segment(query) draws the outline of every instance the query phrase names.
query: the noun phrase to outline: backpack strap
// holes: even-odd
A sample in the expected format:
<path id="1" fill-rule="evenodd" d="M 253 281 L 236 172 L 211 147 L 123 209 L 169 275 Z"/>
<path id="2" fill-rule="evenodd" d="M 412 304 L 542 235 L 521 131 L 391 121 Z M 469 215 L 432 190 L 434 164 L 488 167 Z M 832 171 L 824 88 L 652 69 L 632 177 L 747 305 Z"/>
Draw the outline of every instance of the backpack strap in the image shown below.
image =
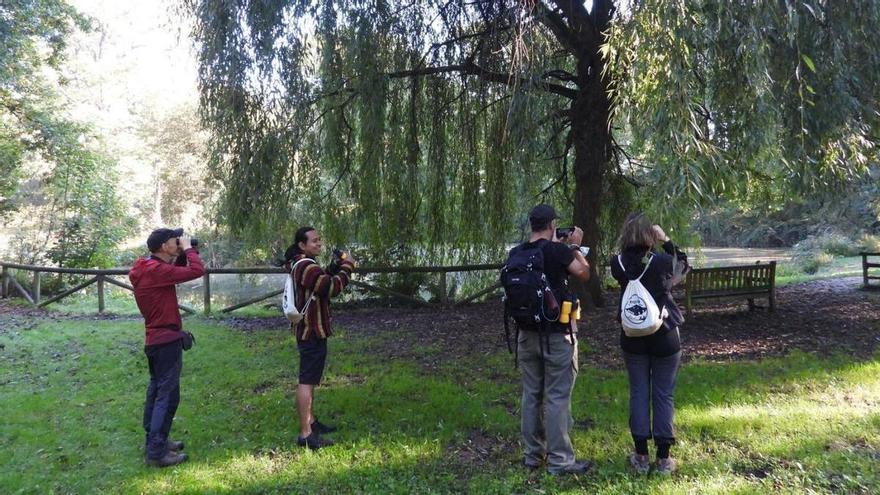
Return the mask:
<path id="1" fill-rule="evenodd" d="M 652 254 L 649 259 L 642 273 L 635 279 L 630 280 L 632 281 L 638 281 L 644 276 L 647 271 L 654 256 Z M 624 276 L 626 276 L 626 269 L 622 262 L 622 255 L 618 255 L 617 257 L 620 266 L 624 273 Z"/>
<path id="2" fill-rule="evenodd" d="M 643 271 L 640 275 L 635 281 L 639 281 L 645 274 L 649 268 L 649 267 L 654 256 L 653 257 L 653 253 L 649 258 Z"/>
<path id="3" fill-rule="evenodd" d="M 291 268 L 290 275 L 293 279 L 294 285 L 294 293 L 293 297 L 294 301 L 294 307 L 296 307 L 296 288 L 297 282 L 294 275 L 295 270 L 297 265 L 305 261 L 314 261 L 307 257 L 303 257 L 303 258 L 297 261 L 293 264 Z M 311 302 L 315 299 L 314 294 L 310 294 L 310 295 L 303 308 L 301 312 L 305 314 Z M 304 290 L 305 293 L 305 287 Z"/>

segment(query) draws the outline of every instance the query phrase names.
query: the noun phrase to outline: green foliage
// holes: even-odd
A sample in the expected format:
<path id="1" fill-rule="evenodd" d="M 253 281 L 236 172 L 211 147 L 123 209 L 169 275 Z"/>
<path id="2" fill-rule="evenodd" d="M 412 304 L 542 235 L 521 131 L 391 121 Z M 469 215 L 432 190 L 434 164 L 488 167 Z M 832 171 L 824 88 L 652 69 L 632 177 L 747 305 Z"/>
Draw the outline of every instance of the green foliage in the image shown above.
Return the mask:
<path id="1" fill-rule="evenodd" d="M 64 59 L 67 39 L 74 30 L 89 28 L 89 22 L 63 0 L 8 0 L 0 4 L 0 214 L 14 209 L 15 205 L 10 199 L 16 190 L 21 176 L 21 166 L 27 152 L 40 155 L 49 160 L 56 158 L 52 155 L 51 142 L 58 126 L 64 127 L 65 121 L 55 104 L 55 96 L 50 84 L 46 79 L 46 73 L 59 68 Z"/>
<path id="2" fill-rule="evenodd" d="M 592 248 L 601 261 L 611 249 L 622 218 L 630 209 L 643 208 L 682 244 L 700 244 L 691 227 L 693 207 L 713 208 L 718 197 L 743 210 L 845 190 L 862 178 L 876 155 L 880 70 L 878 1 L 860 2 L 850 8 L 831 2 L 742 2 L 648 0 L 628 3 L 628 9 L 614 9 L 618 2 L 595 2 L 589 14 L 576 2 L 348 2 L 184 0 L 196 20 L 194 35 L 201 53 L 200 85 L 202 118 L 210 131 L 211 169 L 221 188 L 220 221 L 255 245 L 289 238 L 298 224 L 317 224 L 331 243 L 362 245 L 369 264 L 408 264 L 412 261 L 497 261 L 505 243 L 522 239 L 527 208 L 541 200 L 559 205 L 564 222 L 600 223 Z M 611 28 L 598 42 L 585 33 L 606 33 L 604 14 Z M 590 43 L 607 41 L 599 54 Z M 755 239 L 774 233 L 765 229 Z"/>
<path id="3" fill-rule="evenodd" d="M 549 57 L 557 47 L 544 33 L 510 24 L 514 16 L 534 14 L 506 1 L 482 10 L 466 2 L 452 2 L 447 8 L 424 2 L 382 2 L 374 4 L 323 2 L 276 2 L 265 3 L 188 1 L 197 19 L 196 35 L 202 54 L 201 76 L 202 114 L 211 132 L 211 168 L 222 187 L 221 221 L 254 243 L 289 237 L 298 224 L 316 224 L 331 243 L 363 246 L 369 264 L 412 264 L 416 259 L 432 261 L 498 261 L 507 242 L 520 239 L 526 210 L 542 199 L 564 205 L 571 193 L 568 166 L 558 162 L 567 155 L 562 109 L 567 101 L 537 90 L 549 69 L 559 65 Z M 451 68 L 472 51 L 471 63 L 499 75 L 494 82 L 487 77 L 464 77 Z M 528 62 L 508 51 L 520 37 L 529 39 Z M 506 84 L 510 66 L 522 77 L 522 84 Z"/>
<path id="4" fill-rule="evenodd" d="M 617 83 L 615 90 L 617 116 L 631 135 L 630 150 L 641 162 L 651 165 L 648 170 L 635 169 L 638 176 L 667 197 L 672 207 L 688 209 L 689 204 L 706 204 L 720 197 L 746 207 L 782 203 L 787 199 L 850 189 L 854 181 L 864 176 L 870 162 L 876 159 L 878 116 L 876 95 L 880 89 L 880 55 L 872 48 L 880 44 L 880 2 L 740 2 L 652 0 L 637 2 L 612 31 L 607 51 L 613 63 L 610 70 Z"/>
<path id="5" fill-rule="evenodd" d="M 864 234 L 857 238 L 850 237 L 833 231 L 827 231 L 818 235 L 811 235 L 794 246 L 792 259 L 806 274 L 815 274 L 819 268 L 829 265 L 838 257 L 855 257 L 861 252 L 880 252 L 880 236 Z"/>
<path id="6" fill-rule="evenodd" d="M 736 200 L 718 201 L 699 209 L 694 227 L 707 245 L 718 246 L 763 247 L 789 247 L 813 237 L 835 235 L 845 239 L 851 247 L 869 245 L 871 237 L 880 234 L 880 185 L 871 180 L 853 184 L 848 190 L 832 195 L 821 194 L 802 198 L 791 198 L 783 202 L 751 205 Z"/>
<path id="7" fill-rule="evenodd" d="M 201 128 L 196 109 L 191 106 L 182 106 L 159 116 L 148 109 L 140 118 L 138 133 L 145 143 L 144 155 L 139 158 L 152 165 L 155 171 L 154 187 L 148 204 L 153 208 L 145 208 L 141 215 L 152 219 L 154 224 L 166 225 L 205 224 L 202 218 L 188 218 L 197 212 L 191 211 L 196 204 L 200 213 L 204 214 L 214 199 L 212 195 L 213 187 L 206 175 L 205 164 L 207 152 L 204 133 Z"/>
<path id="8" fill-rule="evenodd" d="M 76 158 L 70 157 L 57 167 L 49 178 L 48 187 L 56 205 L 56 219 L 51 230 L 53 242 L 47 253 L 48 258 L 59 266 L 82 267 L 109 267 L 114 265 L 117 245 L 133 231 L 134 219 L 126 214 L 115 189 L 116 176 L 113 172 L 114 164 L 92 152 L 86 152 Z"/>
<path id="9" fill-rule="evenodd" d="M 11 246 L 11 254 L 20 261 L 33 262 L 50 260 L 60 265 L 82 267 L 105 267 L 113 264 L 113 253 L 118 242 L 131 231 L 132 223 L 115 192 L 115 163 L 100 150 L 89 127 L 75 122 L 64 115 L 66 110 L 55 92 L 65 82 L 59 71 L 64 60 L 67 39 L 74 31 L 91 29 L 88 21 L 63 0 L 12 0 L 0 6 L 0 146 L 0 213 L 19 209 L 20 226 Z"/>

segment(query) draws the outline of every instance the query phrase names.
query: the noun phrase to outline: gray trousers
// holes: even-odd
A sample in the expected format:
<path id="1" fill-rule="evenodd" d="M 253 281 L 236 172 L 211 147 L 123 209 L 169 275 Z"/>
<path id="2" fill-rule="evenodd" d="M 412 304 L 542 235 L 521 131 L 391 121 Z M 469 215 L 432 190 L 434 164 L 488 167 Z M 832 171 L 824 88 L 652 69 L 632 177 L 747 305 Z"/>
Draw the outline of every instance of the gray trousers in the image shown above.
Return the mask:
<path id="1" fill-rule="evenodd" d="M 627 369 L 630 387 L 630 409 L 629 424 L 633 438 L 637 440 L 654 438 L 655 443 L 674 443 L 674 394 L 676 379 L 681 357 L 681 351 L 665 357 L 657 357 L 645 354 L 634 354 L 622 352 Z M 653 419 L 651 414 L 653 409 Z"/>
<path id="2" fill-rule="evenodd" d="M 530 331 L 520 331 L 518 339 L 518 364 L 522 374 L 522 408 L 521 429 L 525 450 L 524 463 L 530 466 L 539 466 L 546 456 L 548 468 L 551 472 L 562 470 L 576 461 L 569 434 L 573 424 L 571 413 L 571 396 L 577 374 L 577 347 L 568 342 L 564 333 L 541 333 Z"/>

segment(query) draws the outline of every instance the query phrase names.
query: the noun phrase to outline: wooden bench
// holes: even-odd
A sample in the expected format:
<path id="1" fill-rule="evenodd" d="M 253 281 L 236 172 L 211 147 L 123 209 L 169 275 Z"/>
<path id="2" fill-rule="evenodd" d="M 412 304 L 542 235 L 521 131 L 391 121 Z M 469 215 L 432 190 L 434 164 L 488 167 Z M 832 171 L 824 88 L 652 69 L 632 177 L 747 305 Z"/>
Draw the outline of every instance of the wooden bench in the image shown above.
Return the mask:
<path id="1" fill-rule="evenodd" d="M 880 285 L 871 285 L 868 280 L 880 280 L 880 276 L 873 276 L 869 275 L 869 268 L 880 268 L 880 262 L 871 263 L 868 259 L 870 257 L 880 257 L 880 253 L 874 252 L 861 252 L 863 273 L 863 287 L 866 289 L 876 289 L 880 288 Z"/>
<path id="2" fill-rule="evenodd" d="M 690 314 L 693 306 L 693 301 L 697 299 L 735 297 L 743 297 L 747 299 L 750 310 L 754 309 L 754 297 L 767 295 L 769 302 L 769 308 L 772 312 L 775 307 L 775 281 L 776 261 L 765 264 L 757 263 L 753 265 L 734 266 L 694 269 L 688 273 L 685 282 L 685 297 L 688 314 Z"/>

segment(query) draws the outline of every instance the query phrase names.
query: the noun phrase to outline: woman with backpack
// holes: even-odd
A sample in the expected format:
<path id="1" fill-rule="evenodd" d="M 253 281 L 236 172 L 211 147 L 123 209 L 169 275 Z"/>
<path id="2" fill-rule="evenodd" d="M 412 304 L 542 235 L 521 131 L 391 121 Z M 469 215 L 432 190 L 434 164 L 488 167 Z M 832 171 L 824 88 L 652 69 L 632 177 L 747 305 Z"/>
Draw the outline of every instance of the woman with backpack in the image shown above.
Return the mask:
<path id="1" fill-rule="evenodd" d="M 676 463 L 670 455 L 670 448 L 675 442 L 673 423 L 675 383 L 681 357 L 679 329 L 684 319 L 671 294 L 672 287 L 683 279 L 689 269 L 686 255 L 673 244 L 660 226 L 653 224 L 642 212 L 629 214 L 624 224 L 619 239 L 620 254 L 610 259 L 611 274 L 621 285 L 621 297 L 618 308 L 622 329 L 620 339 L 630 387 L 630 413 L 629 424 L 634 443 L 634 451 L 628 458 L 629 465 L 639 474 L 647 474 L 651 468 L 648 452 L 648 440 L 653 438 L 656 448 L 655 473 L 670 474 L 676 469 Z M 663 252 L 654 252 L 654 246 L 661 244 Z"/>

